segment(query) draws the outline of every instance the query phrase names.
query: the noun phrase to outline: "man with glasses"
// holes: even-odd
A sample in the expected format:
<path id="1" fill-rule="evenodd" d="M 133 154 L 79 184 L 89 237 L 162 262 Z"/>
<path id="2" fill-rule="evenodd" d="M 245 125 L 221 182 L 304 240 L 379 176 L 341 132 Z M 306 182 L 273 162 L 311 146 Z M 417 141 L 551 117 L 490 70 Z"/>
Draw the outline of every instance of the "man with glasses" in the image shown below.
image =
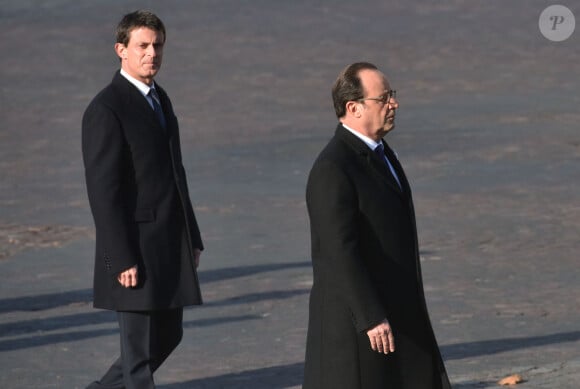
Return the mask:
<path id="1" fill-rule="evenodd" d="M 421 277 L 416 228 L 410 188 L 402 167 L 383 137 L 395 127 L 395 115 L 399 105 L 394 91 L 384 75 L 373 64 L 362 62 L 347 66 L 336 80 L 332 90 L 334 106 L 339 123 L 334 136 L 315 161 L 308 180 L 306 197 L 310 223 L 314 282 L 311 292 L 304 383 L 303 389 L 449 389 L 450 385 L 428 316 Z"/>

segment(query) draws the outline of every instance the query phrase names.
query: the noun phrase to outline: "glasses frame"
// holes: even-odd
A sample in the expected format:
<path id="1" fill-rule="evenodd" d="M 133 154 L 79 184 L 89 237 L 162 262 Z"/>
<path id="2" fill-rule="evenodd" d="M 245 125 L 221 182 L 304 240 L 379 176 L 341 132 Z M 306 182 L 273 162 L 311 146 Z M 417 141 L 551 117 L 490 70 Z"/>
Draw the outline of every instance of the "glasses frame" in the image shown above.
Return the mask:
<path id="1" fill-rule="evenodd" d="M 380 102 L 384 105 L 386 104 L 390 104 L 391 99 L 396 99 L 397 91 L 395 90 L 389 90 L 382 95 L 377 97 L 372 97 L 362 98 L 355 101 L 359 102 L 363 102 L 367 100 L 372 100 Z"/>

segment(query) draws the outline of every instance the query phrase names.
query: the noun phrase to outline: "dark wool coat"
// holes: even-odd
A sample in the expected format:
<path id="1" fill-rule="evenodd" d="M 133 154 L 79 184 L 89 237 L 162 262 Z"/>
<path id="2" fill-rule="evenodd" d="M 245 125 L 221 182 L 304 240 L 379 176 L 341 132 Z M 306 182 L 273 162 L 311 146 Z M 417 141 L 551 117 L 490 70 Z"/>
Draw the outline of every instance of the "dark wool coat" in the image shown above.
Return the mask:
<path id="1" fill-rule="evenodd" d="M 384 143 L 387 156 L 394 166 L 402 186 L 401 190 L 385 163 L 363 142 L 339 124 L 333 138 L 319 155 L 310 173 L 306 196 L 310 221 L 314 283 L 311 292 L 305 370 L 304 389 L 407 389 L 450 388 L 449 383 L 429 319 L 425 301 L 421 277 L 415 219 L 410 189 L 403 170 L 388 145 Z M 372 351 L 366 331 L 381 322 L 385 317 L 389 320 L 395 337 L 396 351 L 387 355 Z"/>
<path id="2" fill-rule="evenodd" d="M 111 83 L 95 97 L 86 110 L 82 122 L 82 147 L 88 196 L 96 228 L 96 249 L 94 273 L 94 307 L 107 309 L 139 311 L 174 308 L 201 303 L 201 295 L 193 257 L 193 248 L 203 249 L 198 225 L 191 205 L 181 156 L 178 123 L 167 95 L 162 88 L 156 85 L 167 124 L 164 130 L 147 100 L 135 86 L 117 71 Z M 138 287 L 125 289 L 117 280 L 118 273 L 138 264 Z"/>

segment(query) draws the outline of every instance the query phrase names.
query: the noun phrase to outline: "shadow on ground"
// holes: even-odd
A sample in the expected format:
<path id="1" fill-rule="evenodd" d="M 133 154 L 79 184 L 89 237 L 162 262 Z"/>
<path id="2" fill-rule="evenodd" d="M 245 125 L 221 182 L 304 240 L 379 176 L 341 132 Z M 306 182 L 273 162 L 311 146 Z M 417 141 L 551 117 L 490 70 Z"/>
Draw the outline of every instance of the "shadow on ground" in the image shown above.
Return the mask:
<path id="1" fill-rule="evenodd" d="M 486 355 L 491 355 L 514 350 L 530 348 L 569 342 L 574 342 L 580 340 L 580 331 L 573 331 L 571 332 L 566 332 L 540 336 L 517 338 L 509 338 L 462 343 L 441 346 L 441 351 L 445 360 L 453 360 L 476 357 Z"/>
<path id="2" fill-rule="evenodd" d="M 0 314 L 18 311 L 35 311 L 49 309 L 76 304 L 89 304 L 92 300 L 92 289 L 77 290 L 39 295 L 10 298 L 0 300 Z M 306 267 L 311 267 L 311 262 L 291 262 L 275 264 L 254 265 L 237 267 L 231 267 L 219 269 L 202 271 L 199 272 L 199 277 L 202 284 L 227 280 L 273 271 L 277 271 L 295 268 Z"/>
<path id="3" fill-rule="evenodd" d="M 267 389 L 282 389 L 301 385 L 303 376 L 303 363 L 296 363 L 287 365 L 277 366 L 244 371 L 239 373 L 233 373 L 212 377 L 197 379 L 186 382 L 159 386 L 160 389 L 212 388 L 240 388 Z"/>

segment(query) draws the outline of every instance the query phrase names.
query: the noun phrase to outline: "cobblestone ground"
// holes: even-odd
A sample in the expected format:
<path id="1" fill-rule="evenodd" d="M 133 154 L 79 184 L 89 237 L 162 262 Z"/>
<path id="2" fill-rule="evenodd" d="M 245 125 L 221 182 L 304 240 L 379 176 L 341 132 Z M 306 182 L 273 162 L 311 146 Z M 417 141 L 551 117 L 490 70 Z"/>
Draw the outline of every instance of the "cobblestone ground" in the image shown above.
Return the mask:
<path id="1" fill-rule="evenodd" d="M 580 222 L 578 167 L 580 162 L 578 32 L 562 43 L 544 39 L 538 28 L 538 16 L 549 4 L 543 1 L 475 2 L 332 1 L 144 1 L 0 0 L 0 80 L 0 388 L 81 388 L 101 374 L 119 351 L 115 315 L 91 309 L 93 229 L 85 193 L 80 148 L 80 118 L 89 101 L 111 78 L 118 64 L 112 51 L 114 26 L 123 14 L 140 7 L 155 10 L 166 23 L 168 35 L 163 68 L 158 79 L 171 96 L 181 124 L 184 160 L 193 200 L 206 243 L 200 273 L 206 305 L 185 311 L 185 340 L 155 376 L 161 388 L 300 388 L 311 276 L 304 189 L 309 167 L 336 125 L 330 103 L 330 85 L 344 65 L 361 59 L 377 63 L 387 73 L 400 101 L 396 130 L 389 137 L 408 173 L 414 191 L 426 289 L 432 320 L 455 388 L 496 388 L 498 379 L 516 373 L 522 376 L 521 388 L 577 388 L 580 381 L 580 293 L 577 251 Z M 580 8 L 568 6 L 577 17 Z"/>

